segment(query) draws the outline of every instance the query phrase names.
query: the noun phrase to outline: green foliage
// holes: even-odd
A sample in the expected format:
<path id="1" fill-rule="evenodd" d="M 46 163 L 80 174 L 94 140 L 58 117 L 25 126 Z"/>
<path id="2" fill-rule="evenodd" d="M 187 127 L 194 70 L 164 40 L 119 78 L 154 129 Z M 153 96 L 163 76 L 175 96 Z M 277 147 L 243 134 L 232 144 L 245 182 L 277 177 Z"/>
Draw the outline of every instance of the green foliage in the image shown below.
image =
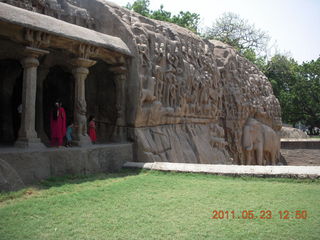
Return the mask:
<path id="1" fill-rule="evenodd" d="M 200 19 L 200 15 L 196 13 L 192 13 L 188 11 L 187 12 L 179 11 L 181 12 L 177 15 L 174 15 L 171 20 L 171 22 L 183 27 L 187 28 L 192 31 L 196 33 L 197 33 L 199 23 Z"/>
<path id="2" fill-rule="evenodd" d="M 133 4 L 127 3 L 127 5 L 125 7 L 138 13 L 144 16 L 145 16 L 149 17 L 150 13 L 149 7 L 150 3 L 150 1 L 148 0 L 136 0 Z"/>
<path id="3" fill-rule="evenodd" d="M 53 239 L 163 239 L 317 239 L 320 234 L 319 224 L 320 218 L 320 210 L 317 204 L 319 199 L 320 189 L 319 181 L 286 179 L 242 178 L 225 177 L 202 174 L 145 171 L 140 173 L 136 171 L 132 173 L 100 175 L 96 178 L 67 179 L 58 181 L 47 181 L 44 189 L 36 190 L 25 197 L 10 200 L 0 203 L 0 238 L 20 240 Z M 250 210 L 259 215 L 260 210 L 271 210 L 273 214 L 273 219 L 211 219 L 213 210 L 235 211 L 236 216 L 241 216 L 241 211 Z M 309 215 L 308 220 L 298 219 L 279 219 L 279 210 L 307 210 Z"/>
<path id="4" fill-rule="evenodd" d="M 149 0 L 137 0 L 132 4 L 128 3 L 125 7 L 136 12 L 144 16 L 154 19 L 173 23 L 188 29 L 194 32 L 195 33 L 197 33 L 197 31 L 200 19 L 200 15 L 196 13 L 192 13 L 188 11 L 184 12 L 185 11 L 179 11 L 181 12 L 177 15 L 173 15 L 172 17 L 172 13 L 164 10 L 164 6 L 162 5 L 161 4 L 160 9 L 153 11 L 148 8 L 150 4 Z"/>
<path id="5" fill-rule="evenodd" d="M 275 55 L 268 63 L 265 72 L 264 72 L 271 82 L 273 87 L 274 93 L 281 103 L 283 121 L 288 123 L 295 124 L 299 122 L 312 127 L 320 127 L 320 108 L 319 104 L 320 100 L 320 58 L 314 61 L 306 62 L 300 65 L 293 59 L 282 55 Z"/>
<path id="6" fill-rule="evenodd" d="M 166 11 L 163 9 L 164 7 L 165 6 L 161 5 L 159 10 L 153 11 L 150 17 L 154 19 L 164 21 L 171 22 L 171 12 Z"/>
<path id="7" fill-rule="evenodd" d="M 278 98 L 281 106 L 282 114 L 282 118 L 284 122 L 289 123 L 294 123 L 295 121 L 294 119 L 297 114 L 295 112 L 295 106 L 292 105 L 294 97 L 295 91 L 294 87 L 297 81 L 298 74 L 297 74 L 299 66 L 297 62 L 293 59 L 282 55 L 276 55 L 268 62 L 265 73 L 272 85 L 275 96 Z"/>
<path id="8" fill-rule="evenodd" d="M 295 85 L 293 102 L 297 115 L 295 121 L 302 121 L 306 125 L 313 127 L 320 127 L 320 65 L 320 56 L 317 60 L 313 60 L 309 62 L 306 62 L 299 66 L 298 79 Z"/>
<path id="9" fill-rule="evenodd" d="M 243 49 L 242 55 L 246 58 L 251 62 L 257 66 L 261 71 L 265 71 L 266 65 L 266 56 L 257 56 L 256 52 L 252 49 L 245 49 L 244 51 Z"/>

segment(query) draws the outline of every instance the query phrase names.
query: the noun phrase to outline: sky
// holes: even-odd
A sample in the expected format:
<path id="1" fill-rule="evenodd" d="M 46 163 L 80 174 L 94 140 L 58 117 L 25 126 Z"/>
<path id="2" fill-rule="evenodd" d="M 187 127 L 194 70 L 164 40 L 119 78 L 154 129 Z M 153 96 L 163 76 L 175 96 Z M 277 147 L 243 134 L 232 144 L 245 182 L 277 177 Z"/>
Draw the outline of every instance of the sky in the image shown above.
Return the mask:
<path id="1" fill-rule="evenodd" d="M 271 36 L 270 46 L 275 46 L 278 52 L 283 54 L 287 54 L 292 57 L 300 63 L 304 61 L 310 61 L 320 57 L 320 0 L 192 0 L 150 0 L 150 9 L 154 10 L 159 9 L 162 3 L 164 6 L 164 10 L 177 14 L 181 11 L 188 11 L 200 14 L 201 19 L 200 28 L 210 27 L 216 18 L 220 17 L 225 12 L 232 12 L 240 15 L 240 17 L 248 20 L 250 24 L 255 24 L 256 28 L 266 31 Z M 110 0 L 121 6 L 125 6 L 128 2 L 132 3 L 135 0 Z"/>

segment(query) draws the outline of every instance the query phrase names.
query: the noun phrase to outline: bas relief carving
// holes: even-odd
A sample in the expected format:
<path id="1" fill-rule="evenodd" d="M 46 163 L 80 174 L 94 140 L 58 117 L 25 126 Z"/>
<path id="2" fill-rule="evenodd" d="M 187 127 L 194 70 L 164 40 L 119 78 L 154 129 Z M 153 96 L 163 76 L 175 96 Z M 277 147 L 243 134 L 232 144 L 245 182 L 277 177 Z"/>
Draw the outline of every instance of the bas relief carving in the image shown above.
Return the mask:
<path id="1" fill-rule="evenodd" d="M 246 158 L 246 164 L 249 165 L 255 164 L 260 165 L 275 165 L 279 159 L 280 149 L 280 138 L 274 130 L 268 126 L 252 118 L 249 118 L 246 123 L 243 130 L 243 147 L 245 152 Z M 252 162 L 255 160 L 257 162 Z"/>
<path id="2" fill-rule="evenodd" d="M 25 4 L 24 8 L 43 13 L 72 23 L 102 31 L 115 36 L 122 36 L 134 56 L 132 60 L 135 71 L 128 69 L 128 81 L 131 85 L 126 89 L 127 103 L 131 103 L 131 109 L 126 106 L 126 113 L 132 121 L 130 125 L 131 130 L 130 137 L 135 143 L 136 161 L 159 161 L 205 163 L 262 164 L 277 164 L 279 156 L 278 151 L 278 145 L 270 146 L 266 144 L 271 138 L 277 145 L 276 134 L 281 128 L 281 112 L 279 103 L 273 94 L 271 85 L 267 78 L 259 71 L 257 67 L 241 56 L 231 47 L 221 42 L 212 40 L 205 40 L 185 29 L 173 24 L 149 19 L 126 9 L 104 2 L 92 0 L 89 7 L 88 0 L 26 0 L 22 1 L 6 0 L 14 5 Z M 91 49 L 85 46 L 80 46 L 80 51 L 84 57 L 95 55 L 95 49 Z M 45 36 L 27 33 L 27 39 L 31 37 L 46 40 Z M 99 7 L 104 18 L 93 19 Z M 249 134 L 250 130 L 255 128 L 255 134 Z M 104 27 L 112 24 L 111 28 Z M 130 87 L 135 87 L 133 92 Z M 81 114 L 79 109 L 79 119 Z"/>
<path id="3" fill-rule="evenodd" d="M 205 41 L 187 31 L 181 32 L 179 27 L 169 24 L 161 25 L 157 22 L 134 17 L 134 12 L 125 16 L 126 24 L 130 24 L 137 45 L 138 63 L 141 85 L 140 111 L 137 120 L 141 126 L 185 123 L 201 123 L 203 128 L 208 128 L 209 134 L 207 140 L 211 148 L 220 151 L 228 158 L 230 154 L 234 164 L 276 164 L 279 156 L 276 146 L 269 150 L 266 145 L 262 158 L 260 148 L 249 151 L 243 144 L 242 140 L 247 119 L 256 117 L 261 123 L 260 134 L 265 134 L 273 131 L 274 135 L 280 129 L 281 123 L 279 103 L 273 94 L 271 86 L 267 79 L 258 69 L 229 46 L 217 41 Z M 150 115 L 157 116 L 156 120 L 150 121 Z M 178 161 L 169 157 L 167 161 Z M 266 131 L 268 125 L 270 129 Z M 254 155 L 250 159 L 249 155 Z M 192 141 L 196 140 L 193 136 Z"/>

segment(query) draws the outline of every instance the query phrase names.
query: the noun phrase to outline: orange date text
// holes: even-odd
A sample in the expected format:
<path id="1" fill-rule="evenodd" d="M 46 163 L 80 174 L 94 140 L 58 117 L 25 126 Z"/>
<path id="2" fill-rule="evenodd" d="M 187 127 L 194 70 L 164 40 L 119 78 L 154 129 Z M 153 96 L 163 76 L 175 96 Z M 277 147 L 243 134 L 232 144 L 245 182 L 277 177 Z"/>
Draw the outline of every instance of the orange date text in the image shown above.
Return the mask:
<path id="1" fill-rule="evenodd" d="M 244 210 L 240 211 L 230 210 L 213 210 L 212 213 L 211 219 L 250 219 L 248 220 L 255 219 L 272 219 L 274 218 L 287 220 L 285 219 L 307 219 L 308 215 L 307 210 L 293 210 L 295 211 L 283 210 L 276 211 L 266 210 L 257 211 L 251 210 Z"/>

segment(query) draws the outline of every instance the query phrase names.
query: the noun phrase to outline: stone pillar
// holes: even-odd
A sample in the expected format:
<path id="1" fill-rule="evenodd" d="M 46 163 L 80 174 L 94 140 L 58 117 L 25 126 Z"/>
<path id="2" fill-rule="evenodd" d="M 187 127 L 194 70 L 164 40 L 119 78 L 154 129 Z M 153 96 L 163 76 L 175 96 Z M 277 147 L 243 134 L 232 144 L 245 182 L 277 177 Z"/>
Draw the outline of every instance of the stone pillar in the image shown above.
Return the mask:
<path id="1" fill-rule="evenodd" d="M 44 122 L 43 103 L 43 84 L 49 72 L 49 68 L 46 66 L 41 65 L 38 69 L 37 88 L 36 110 L 37 111 L 36 118 L 36 130 L 41 141 L 48 146 L 50 146 L 50 141 L 44 129 Z"/>
<path id="2" fill-rule="evenodd" d="M 125 109 L 126 103 L 126 68 L 122 67 L 118 67 L 112 69 L 116 74 L 115 78 L 116 90 L 116 101 L 117 117 L 116 124 L 112 138 L 113 141 L 119 142 L 123 142 L 127 141 L 127 135 L 126 118 L 125 113 L 126 115 L 126 107 Z"/>
<path id="3" fill-rule="evenodd" d="M 72 72 L 75 78 L 75 97 L 74 116 L 74 120 L 76 127 L 74 133 L 74 143 L 79 146 L 88 146 L 92 144 L 89 137 L 87 134 L 87 119 L 86 115 L 87 111 L 87 107 L 85 97 L 85 81 L 89 73 L 88 68 L 94 65 L 96 62 L 88 59 L 82 58 L 77 58 L 72 61 L 74 67 Z"/>
<path id="4" fill-rule="evenodd" d="M 17 140 L 14 146 L 21 147 L 43 147 L 43 145 L 40 141 L 35 130 L 35 110 L 37 82 L 37 68 L 39 65 L 38 57 L 45 54 L 47 54 L 50 52 L 40 49 L 36 48 L 26 47 L 25 52 L 26 57 L 21 61 L 24 70 L 23 77 L 22 103 L 21 124 Z"/>

